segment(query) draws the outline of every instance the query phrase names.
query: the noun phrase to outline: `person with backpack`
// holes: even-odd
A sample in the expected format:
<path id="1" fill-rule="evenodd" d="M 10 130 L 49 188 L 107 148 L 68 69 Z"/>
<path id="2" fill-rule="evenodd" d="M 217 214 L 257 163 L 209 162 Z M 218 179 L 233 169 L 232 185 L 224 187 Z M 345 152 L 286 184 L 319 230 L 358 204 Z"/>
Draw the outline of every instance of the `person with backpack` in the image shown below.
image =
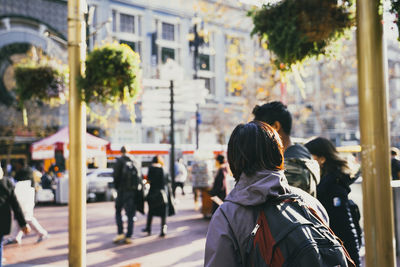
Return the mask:
<path id="1" fill-rule="evenodd" d="M 350 174 L 350 170 L 346 161 L 340 157 L 338 152 L 332 142 L 326 138 L 318 137 L 305 144 L 305 145 L 320 165 L 322 174 L 321 182 L 317 185 L 317 197 L 324 206 L 328 213 L 330 220 L 330 226 L 335 233 L 343 242 L 351 257 L 357 266 L 360 266 L 360 258 L 359 251 L 362 243 L 362 234 L 359 222 L 360 218 L 360 214 L 358 210 L 358 206 L 351 200 L 347 197 L 351 191 L 350 186 L 355 179 L 351 179 Z"/>
<path id="2" fill-rule="evenodd" d="M 124 242 L 124 243 L 128 244 L 132 243 L 131 236 L 132 238 L 134 227 L 134 219 L 137 209 L 138 194 L 141 192 L 142 180 L 140 164 L 126 155 L 127 150 L 124 145 L 120 150 L 122 155 L 117 160 L 115 164 L 113 173 L 114 185 L 117 191 L 117 197 L 115 201 L 116 219 L 118 235 L 113 240 L 114 243 Z M 121 213 L 123 208 L 127 217 L 127 222 L 128 222 L 126 235 L 124 234 L 123 223 Z"/>
<path id="3" fill-rule="evenodd" d="M 284 150 L 285 172 L 286 177 L 290 185 L 301 189 L 316 197 L 316 187 L 320 180 L 319 166 L 317 162 L 313 160 L 307 148 L 300 144 L 293 144 L 291 140 L 292 120 L 291 114 L 285 105 L 279 101 L 273 101 L 260 106 L 256 105 L 253 110 L 254 119 L 265 122 L 272 126 L 279 134 L 283 144 Z"/>
<path id="4" fill-rule="evenodd" d="M 326 266 L 354 266 L 340 243 L 323 220 L 312 202 L 302 196 L 310 194 L 298 189 L 299 194 L 294 194 L 286 179 L 284 171 L 283 145 L 277 132 L 268 124 L 258 121 L 253 121 L 246 124 L 240 124 L 233 131 L 229 140 L 227 153 L 229 165 L 236 182 L 234 189 L 229 193 L 224 202 L 213 215 L 208 229 L 206 241 L 204 266 L 208 267 L 265 266 L 319 267 Z"/>

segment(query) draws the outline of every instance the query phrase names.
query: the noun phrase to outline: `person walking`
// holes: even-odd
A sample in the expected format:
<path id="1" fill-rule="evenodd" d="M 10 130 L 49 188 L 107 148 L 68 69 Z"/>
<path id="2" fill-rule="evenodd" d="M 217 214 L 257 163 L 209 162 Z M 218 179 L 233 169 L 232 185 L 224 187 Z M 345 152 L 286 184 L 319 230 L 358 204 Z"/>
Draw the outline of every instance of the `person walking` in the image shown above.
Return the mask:
<path id="1" fill-rule="evenodd" d="M 146 198 L 149 206 L 149 209 L 147 218 L 146 227 L 142 231 L 150 235 L 151 233 L 152 220 L 155 215 L 161 217 L 161 226 L 160 237 L 164 237 L 167 233 L 167 229 L 166 218 L 169 213 L 169 206 L 168 204 L 172 202 L 167 200 L 171 197 L 168 193 L 168 187 L 163 167 L 164 165 L 162 158 L 158 155 L 152 159 L 152 163 L 149 168 L 148 173 L 147 180 L 150 185 L 150 189 Z"/>
<path id="2" fill-rule="evenodd" d="M 188 174 L 182 158 L 179 158 L 179 159 L 175 165 L 176 172 L 174 185 L 173 186 L 173 194 L 175 198 L 175 196 L 176 188 L 180 187 L 182 192 L 182 195 L 185 195 L 184 189 L 184 185 L 186 181 L 187 177 Z"/>
<path id="3" fill-rule="evenodd" d="M 283 148 L 279 135 L 270 125 L 259 121 L 253 121 L 246 124 L 240 124 L 234 129 L 229 140 L 227 153 L 229 166 L 236 181 L 236 185 L 226 198 L 224 203 L 217 209 L 210 222 L 206 239 L 204 267 L 267 266 L 296 266 L 300 267 L 321 266 L 347 266 L 344 249 L 340 245 L 339 241 L 335 240 L 322 219 L 317 219 L 321 214 L 313 208 L 314 214 L 310 215 L 311 209 L 305 206 L 314 207 L 320 202 L 309 202 L 310 195 L 301 190 L 299 195 L 293 193 L 285 177 L 283 170 L 284 165 Z M 324 257 L 333 250 L 337 252 L 333 257 Z M 263 212 L 269 207 L 273 209 L 273 214 Z M 284 239 L 292 233 L 296 234 L 290 239 Z M 320 250 L 320 246 L 325 246 L 325 250 Z M 269 227 L 265 221 L 272 222 Z M 289 209 L 278 209 L 285 206 Z M 303 231 L 303 227 L 311 227 Z M 294 209 L 298 213 L 291 213 Z M 307 244 L 309 249 L 304 249 Z M 258 220 L 263 216 L 264 220 Z M 309 223 L 312 218 L 313 224 Z"/>
<path id="4" fill-rule="evenodd" d="M 399 153 L 399 149 L 395 148 L 397 147 L 392 147 L 391 150 L 391 167 L 392 179 L 395 180 L 399 180 L 400 178 L 400 160 L 398 159 Z"/>
<path id="5" fill-rule="evenodd" d="M 23 212 L 26 220 L 32 230 L 37 233 L 38 237 L 36 242 L 39 243 L 49 238 L 51 236 L 47 232 L 34 216 L 35 196 L 35 190 L 34 188 L 35 184 L 33 175 L 33 171 L 31 167 L 25 165 L 25 160 L 19 158 L 15 166 L 16 168 L 16 172 L 14 178 L 17 182 L 15 185 L 15 194 L 19 202 Z M 15 223 L 16 227 L 14 228 L 10 236 L 4 243 L 5 245 L 19 243 L 17 244 L 22 244 L 22 239 L 24 232 L 18 225 L 18 223 Z"/>
<path id="6" fill-rule="evenodd" d="M 0 166 L 0 219 L 1 217 L 0 224 L 0 267 L 2 266 L 3 237 L 9 234 L 11 229 L 12 216 L 11 211 L 14 213 L 14 217 L 17 221 L 19 226 L 25 234 L 29 233 L 30 231 L 29 225 L 27 224 L 23 213 L 16 196 L 14 192 L 14 187 L 12 183 L 9 179 L 3 177 L 4 173 L 2 168 Z"/>
<path id="7" fill-rule="evenodd" d="M 127 151 L 125 146 L 122 146 L 120 151 L 122 156 L 117 160 L 114 166 L 113 173 L 114 185 L 117 191 L 117 197 L 115 201 L 115 215 L 117 227 L 117 236 L 112 240 L 115 243 L 123 242 L 127 244 L 132 244 L 132 237 L 134 229 L 134 218 L 136 214 L 136 203 L 139 186 L 141 185 L 141 171 L 140 164 L 126 155 Z M 127 230 L 125 235 L 124 232 L 122 217 L 122 209 L 124 209 L 127 217 Z"/>
<path id="8" fill-rule="evenodd" d="M 293 144 L 291 139 L 292 121 L 291 113 L 283 103 L 279 101 L 273 101 L 260 106 L 255 106 L 253 110 L 254 119 L 256 120 L 265 122 L 272 126 L 278 133 L 283 143 L 285 166 L 285 175 L 290 185 L 301 189 L 316 197 L 316 188 L 320 178 L 319 167 L 317 162 L 311 158 L 311 155 L 307 149 L 302 144 Z"/>
<path id="9" fill-rule="evenodd" d="M 348 194 L 351 192 L 350 185 L 353 181 L 350 177 L 350 170 L 346 161 L 341 159 L 333 143 L 326 138 L 318 137 L 305 144 L 305 145 L 312 155 L 318 162 L 320 166 L 322 174 L 321 182 L 317 185 L 317 197 L 324 206 L 328 213 L 330 220 L 330 225 L 335 234 L 342 240 L 351 257 L 358 267 L 360 264 L 360 257 L 359 252 L 361 244 L 361 230 L 357 219 L 351 209 L 351 205 L 356 205 L 349 201 Z"/>
<path id="10" fill-rule="evenodd" d="M 225 198 L 227 194 L 226 178 L 228 174 L 228 168 L 223 155 L 218 155 L 215 159 L 216 161 L 217 173 L 214 180 L 213 186 L 209 193 L 212 197 L 218 197 L 218 202 L 223 201 L 224 201 Z M 220 205 L 213 201 L 212 209 L 212 213 L 213 215 L 219 206 Z"/>

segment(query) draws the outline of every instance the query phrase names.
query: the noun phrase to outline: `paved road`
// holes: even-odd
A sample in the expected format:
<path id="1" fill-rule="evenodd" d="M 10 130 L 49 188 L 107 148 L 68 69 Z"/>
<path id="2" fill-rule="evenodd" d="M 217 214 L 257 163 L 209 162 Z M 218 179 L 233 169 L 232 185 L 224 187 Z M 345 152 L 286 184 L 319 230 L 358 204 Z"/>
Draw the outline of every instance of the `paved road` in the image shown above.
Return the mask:
<path id="1" fill-rule="evenodd" d="M 138 214 L 138 220 L 135 224 L 135 230 L 133 243 L 129 245 L 115 245 L 111 241 L 116 234 L 116 228 L 114 220 L 114 207 L 113 202 L 88 203 L 87 208 L 87 266 L 105 267 L 114 266 L 140 266 L 144 267 L 179 266 L 192 267 L 203 266 L 203 262 L 205 239 L 208 223 L 199 212 L 194 211 L 193 197 L 190 193 L 185 196 L 177 195 L 177 215 L 167 218 L 168 230 L 167 238 L 159 238 L 160 221 L 158 217 L 153 218 L 152 236 L 145 236 L 141 231 L 144 226 L 146 218 L 143 214 Z M 44 206 L 35 208 L 35 216 L 45 229 L 49 231 L 51 238 L 39 244 L 35 243 L 37 238 L 34 234 L 24 237 L 22 245 L 9 245 L 4 248 L 5 266 L 11 267 L 46 266 L 68 266 L 68 206 Z"/>

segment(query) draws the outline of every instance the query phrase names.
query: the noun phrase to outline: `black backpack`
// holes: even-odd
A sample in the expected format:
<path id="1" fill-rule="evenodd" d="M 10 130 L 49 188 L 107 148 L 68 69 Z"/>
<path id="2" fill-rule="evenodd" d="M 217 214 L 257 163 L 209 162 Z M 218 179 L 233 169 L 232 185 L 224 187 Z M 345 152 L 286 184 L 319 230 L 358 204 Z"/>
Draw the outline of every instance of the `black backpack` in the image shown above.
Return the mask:
<path id="1" fill-rule="evenodd" d="M 126 160 L 123 164 L 122 168 L 120 189 L 127 191 L 140 190 L 139 186 L 141 182 L 138 171 L 134 164 L 135 163 L 131 160 Z"/>
<path id="2" fill-rule="evenodd" d="M 256 225 L 249 238 L 248 247 L 246 252 L 249 263 L 245 266 L 270 267 L 292 266 L 295 267 L 339 267 L 355 266 L 349 255 L 340 240 L 324 222 L 312 208 L 306 206 L 299 196 L 292 194 L 279 197 L 273 201 L 269 201 L 259 209 Z"/>

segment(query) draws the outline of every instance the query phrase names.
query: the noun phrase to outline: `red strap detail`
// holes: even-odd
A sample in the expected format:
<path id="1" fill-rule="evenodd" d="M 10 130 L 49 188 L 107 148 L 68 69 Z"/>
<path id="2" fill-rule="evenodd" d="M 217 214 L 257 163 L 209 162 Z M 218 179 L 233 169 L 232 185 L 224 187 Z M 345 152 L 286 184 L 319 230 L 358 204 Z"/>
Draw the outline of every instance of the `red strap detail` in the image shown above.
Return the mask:
<path id="1" fill-rule="evenodd" d="M 254 247 L 258 246 L 261 255 L 264 260 L 269 266 L 274 267 L 278 267 L 282 266 L 285 260 L 281 251 L 277 246 L 273 252 L 273 247 L 276 243 L 271 232 L 265 215 L 263 211 L 261 211 L 258 218 L 257 223 L 260 227 L 255 235 L 253 243 Z"/>

